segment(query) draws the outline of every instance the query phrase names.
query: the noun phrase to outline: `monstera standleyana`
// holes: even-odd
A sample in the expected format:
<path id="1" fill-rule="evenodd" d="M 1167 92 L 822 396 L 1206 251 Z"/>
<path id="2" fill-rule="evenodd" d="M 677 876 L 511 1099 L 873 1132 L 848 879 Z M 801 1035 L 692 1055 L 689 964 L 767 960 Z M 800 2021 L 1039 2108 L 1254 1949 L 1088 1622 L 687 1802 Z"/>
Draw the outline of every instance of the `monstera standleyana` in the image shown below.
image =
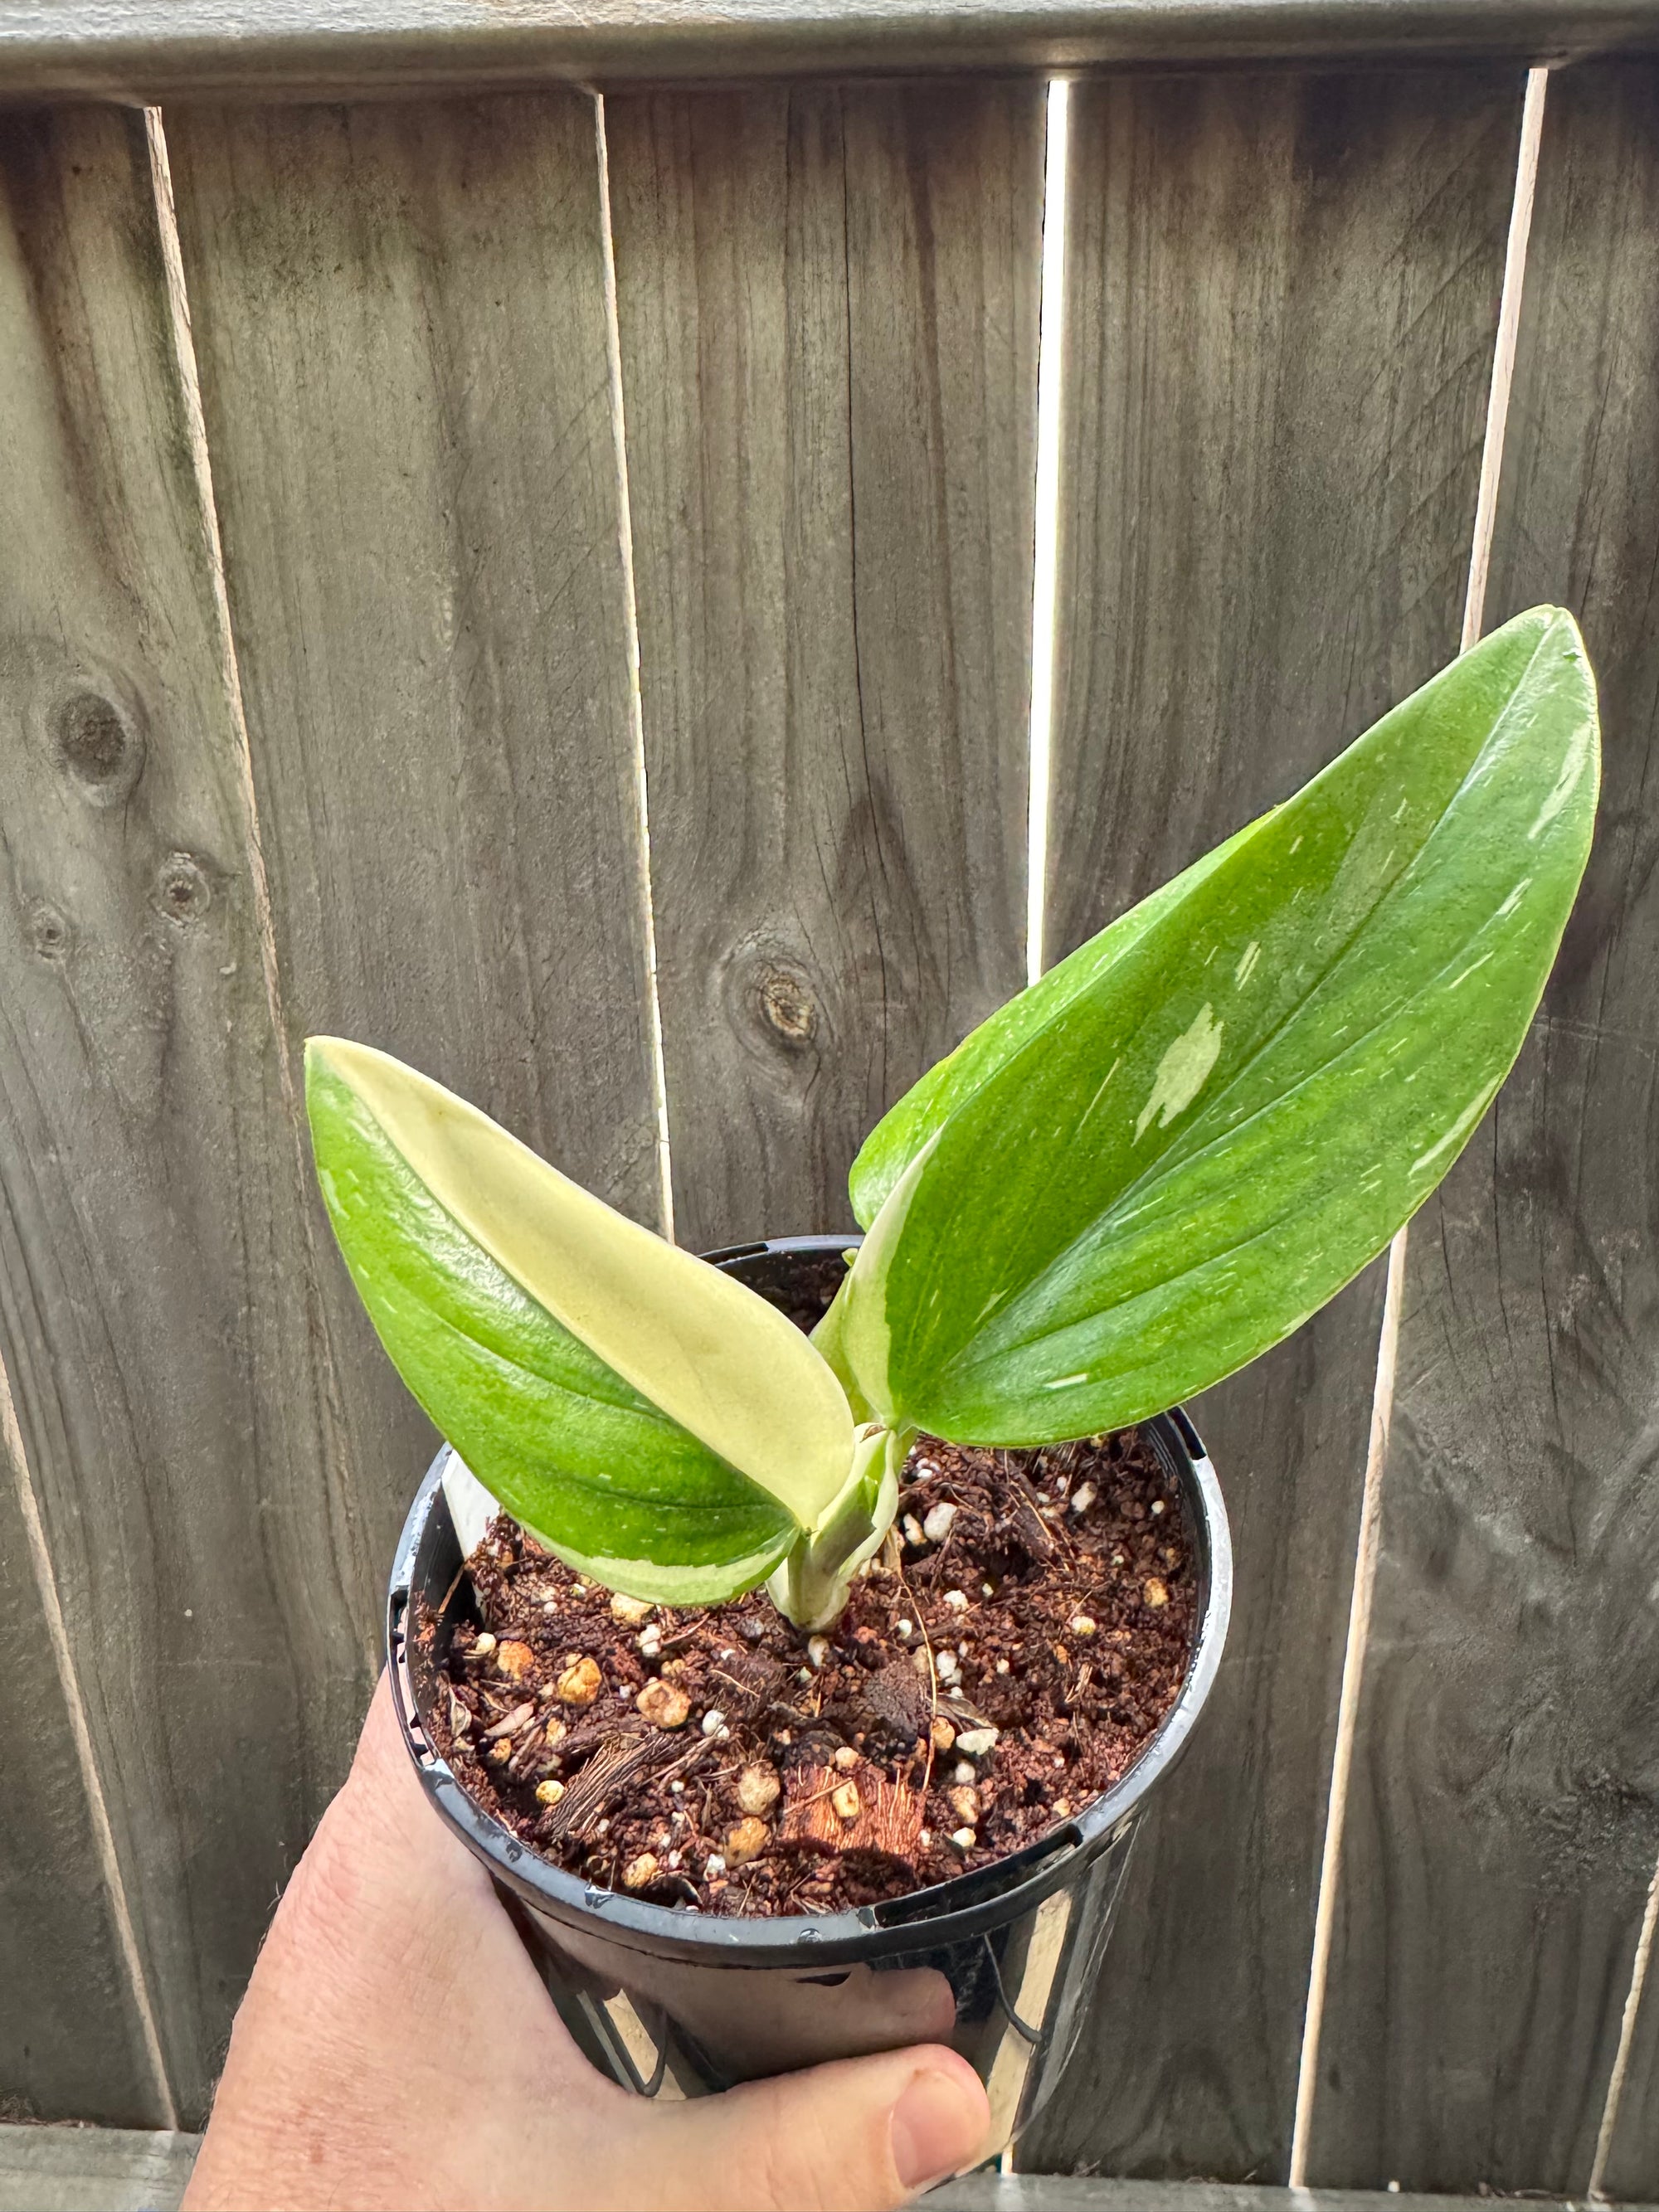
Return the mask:
<path id="1" fill-rule="evenodd" d="M 324 1037 L 307 1047 L 307 1103 L 322 1191 L 354 1280 L 404 1380 L 486 1489 L 571 1565 L 626 1594 L 674 1604 L 715 1602 L 770 1577 L 778 1604 L 804 1627 L 830 1620 L 893 1516 L 899 1466 L 919 1427 L 962 1443 L 1034 1446 L 1131 1424 L 1221 1378 L 1291 1332 L 1382 1249 L 1451 1166 L 1513 1062 L 1544 987 L 1589 852 L 1600 769 L 1594 684 L 1572 618 L 1547 607 L 1516 617 L 1394 709 L 1292 798 L 1185 871 L 994 1015 L 886 1115 L 854 1163 L 850 1194 L 866 1237 L 829 1314 L 810 1341 L 748 1288 L 613 1212 L 461 1100 L 380 1052 Z"/>

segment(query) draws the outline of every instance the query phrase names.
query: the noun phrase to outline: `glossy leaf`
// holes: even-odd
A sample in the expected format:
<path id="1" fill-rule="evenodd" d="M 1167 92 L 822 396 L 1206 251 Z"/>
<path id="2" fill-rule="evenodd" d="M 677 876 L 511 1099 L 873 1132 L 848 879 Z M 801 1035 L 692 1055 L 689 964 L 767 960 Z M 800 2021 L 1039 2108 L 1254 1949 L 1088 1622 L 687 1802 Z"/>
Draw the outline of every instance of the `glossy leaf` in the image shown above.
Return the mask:
<path id="1" fill-rule="evenodd" d="M 966 1442 L 1035 1444 L 1119 1427 L 1217 1381 L 1291 1332 L 1382 1248 L 1452 1164 L 1512 1063 L 1543 988 L 1588 854 L 1600 768 L 1593 684 L 1571 617 L 1539 608 L 1504 626 L 1392 712 L 1285 805 L 1248 829 L 1072 960 L 1065 985 L 1017 1000 L 896 1109 L 861 1157 L 866 1200 L 885 1184 L 904 1218 L 892 1232 L 879 1215 L 847 1285 L 836 1334 L 866 1396 L 890 1418 Z M 907 1158 L 921 1170 L 908 1184 L 892 1176 Z"/>
<path id="2" fill-rule="evenodd" d="M 855 1431 L 842 1390 L 823 1360 L 782 1316 L 739 1283 L 668 1245 L 574 1185 L 476 1109 L 387 1056 L 339 1040 L 313 1039 L 307 1049 L 307 1099 L 320 1182 L 342 1249 L 368 1311 L 405 1382 L 483 1485 L 565 1558 L 614 1587 L 674 1602 L 714 1598 L 756 1583 L 842 1494 L 852 1462 Z"/>
<path id="3" fill-rule="evenodd" d="M 957 1048 L 921 1077 L 887 1114 L 864 1142 L 849 1173 L 849 1189 L 854 1217 L 867 1231 L 907 1166 L 932 1135 L 1023 1046 L 1097 982 L 1105 969 L 1126 953 L 1153 922 L 1218 866 L 1256 825 L 1251 823 L 1148 896 L 987 1018 Z"/>

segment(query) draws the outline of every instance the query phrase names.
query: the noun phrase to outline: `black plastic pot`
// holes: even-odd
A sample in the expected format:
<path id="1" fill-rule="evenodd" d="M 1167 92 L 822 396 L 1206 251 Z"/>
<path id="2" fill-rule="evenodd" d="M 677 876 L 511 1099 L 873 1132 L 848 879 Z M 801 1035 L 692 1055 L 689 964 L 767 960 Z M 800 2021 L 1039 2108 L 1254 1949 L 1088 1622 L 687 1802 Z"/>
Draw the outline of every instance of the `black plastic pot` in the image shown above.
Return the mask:
<path id="1" fill-rule="evenodd" d="M 388 1645 L 393 1689 L 407 1743 L 430 1800 L 519 1907 L 556 2007 L 588 2057 L 624 2086 L 659 2098 L 701 2095 L 746 2078 L 923 2040 L 946 2040 L 976 2069 L 990 2095 L 994 2132 L 982 2156 L 1003 2148 L 1045 2100 L 1069 2055 L 1101 1965 L 1141 1806 L 1181 1753 L 1217 1674 L 1231 1607 L 1231 1561 L 1226 1515 L 1214 1474 L 1191 1425 L 1179 1408 L 1146 1425 L 1152 1444 L 1178 1486 L 1199 1579 L 1198 1632 L 1182 1692 L 1141 1757 L 1115 1787 L 1026 1848 L 993 1866 L 879 1905 L 817 1917 L 737 1919 L 665 1908 L 592 1886 L 544 1861 L 468 1796 L 433 1747 L 426 1721 L 457 1620 L 477 1618 L 441 1483 L 449 1453 L 441 1452 L 415 1498 L 400 1542 L 388 1597 Z M 851 1237 L 778 1239 L 708 1256 L 805 1323 L 834 1294 Z M 430 1640 L 406 1633 L 411 1610 L 438 1626 Z"/>

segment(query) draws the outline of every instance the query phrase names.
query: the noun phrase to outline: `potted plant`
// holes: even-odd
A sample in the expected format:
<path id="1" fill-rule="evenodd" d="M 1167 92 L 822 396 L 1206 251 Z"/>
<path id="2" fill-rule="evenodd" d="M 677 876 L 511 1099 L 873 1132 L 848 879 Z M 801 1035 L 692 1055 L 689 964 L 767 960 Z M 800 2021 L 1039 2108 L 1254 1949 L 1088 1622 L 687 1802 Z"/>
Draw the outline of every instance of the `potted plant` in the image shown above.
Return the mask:
<path id="1" fill-rule="evenodd" d="M 699 1261 L 616 1213 L 438 1085 L 363 1045 L 312 1039 L 307 1092 L 319 1182 L 347 1264 L 393 1362 L 449 1443 L 416 1500 L 392 1580 L 389 1637 L 407 1736 L 432 1798 L 534 1919 L 559 2004 L 592 2056 L 638 2087 L 678 2094 L 813 2059 L 944 2034 L 981 2068 L 1001 2139 L 1027 2118 L 1062 2062 L 1106 1932 L 1137 1808 L 1189 1730 L 1219 1660 L 1231 1572 L 1220 1492 L 1179 1402 L 1278 1343 L 1382 1250 L 1449 1168 L 1511 1066 L 1544 987 L 1589 852 L 1600 769 L 1593 681 L 1571 617 L 1543 607 L 1511 620 L 1394 709 L 1298 793 L 1197 862 L 998 1012 L 896 1105 L 864 1144 L 849 1178 L 861 1239 L 788 1238 Z"/>

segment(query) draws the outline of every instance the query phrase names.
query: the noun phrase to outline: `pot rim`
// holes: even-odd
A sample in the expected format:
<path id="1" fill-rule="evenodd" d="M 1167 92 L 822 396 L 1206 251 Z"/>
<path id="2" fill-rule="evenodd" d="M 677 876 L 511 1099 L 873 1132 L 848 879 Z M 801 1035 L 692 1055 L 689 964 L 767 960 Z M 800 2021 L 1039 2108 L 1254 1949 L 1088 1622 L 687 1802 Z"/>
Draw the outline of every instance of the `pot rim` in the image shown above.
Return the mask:
<path id="1" fill-rule="evenodd" d="M 406 1623 L 419 1548 L 441 1493 L 451 1446 L 442 1444 L 412 1501 L 397 1548 L 387 1596 L 386 1649 L 394 1702 L 404 1741 L 430 1801 L 501 1884 L 543 1917 L 603 1929 L 611 1942 L 659 1956 L 726 1968 L 848 1965 L 969 1939 L 1003 1923 L 1079 1876 L 1135 1815 L 1149 1792 L 1182 1753 L 1218 1674 L 1231 1608 L 1233 1571 L 1228 1517 L 1215 1471 L 1185 1410 L 1179 1406 L 1139 1425 L 1182 1489 L 1196 1553 L 1200 1597 L 1197 1628 L 1181 1690 L 1149 1741 L 1118 1782 L 1032 1843 L 981 1869 L 870 1905 L 811 1917 L 719 1917 L 648 1903 L 589 1883 L 544 1859 L 469 1795 L 425 1733 L 409 1667 Z M 860 1240 L 854 1233 L 757 1241 L 704 1255 L 714 1265 L 753 1257 L 847 1250 Z"/>

